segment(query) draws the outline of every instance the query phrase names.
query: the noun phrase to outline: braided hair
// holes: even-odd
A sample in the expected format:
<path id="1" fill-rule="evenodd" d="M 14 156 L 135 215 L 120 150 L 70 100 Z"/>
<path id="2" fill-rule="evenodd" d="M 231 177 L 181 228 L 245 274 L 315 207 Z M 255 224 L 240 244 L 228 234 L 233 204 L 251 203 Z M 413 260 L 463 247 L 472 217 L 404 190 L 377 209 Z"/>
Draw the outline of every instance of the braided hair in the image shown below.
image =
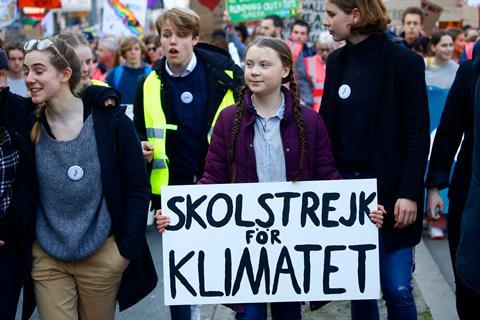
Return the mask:
<path id="1" fill-rule="evenodd" d="M 277 52 L 281 61 L 283 66 L 289 68 L 289 75 L 282 80 L 282 84 L 289 83 L 290 89 L 290 93 L 293 103 L 293 112 L 299 138 L 300 146 L 300 172 L 302 172 L 304 167 L 304 162 L 306 151 L 306 139 L 304 129 L 304 122 L 301 113 L 301 108 L 297 86 L 293 74 L 293 60 L 291 51 L 287 44 L 280 39 L 268 37 L 258 37 L 249 44 L 245 53 L 245 56 L 249 49 L 254 46 L 260 47 L 269 48 Z M 234 116 L 233 125 L 230 142 L 228 149 L 229 154 L 233 159 L 231 182 L 235 182 L 236 178 L 236 172 L 234 148 L 239 131 L 242 117 L 245 109 L 244 105 L 245 97 L 248 88 L 246 85 L 240 90 L 239 99 L 236 104 L 236 111 Z M 297 176 L 294 180 L 298 180 Z"/>

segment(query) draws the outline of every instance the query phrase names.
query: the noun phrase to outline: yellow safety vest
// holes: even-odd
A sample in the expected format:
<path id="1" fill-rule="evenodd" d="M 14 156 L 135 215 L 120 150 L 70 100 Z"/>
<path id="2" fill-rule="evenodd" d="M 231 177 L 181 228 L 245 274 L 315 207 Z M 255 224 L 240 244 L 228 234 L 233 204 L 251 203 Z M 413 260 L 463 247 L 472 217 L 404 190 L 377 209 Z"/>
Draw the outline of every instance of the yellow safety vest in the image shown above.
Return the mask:
<path id="1" fill-rule="evenodd" d="M 162 108 L 161 95 L 162 83 L 156 72 L 151 72 L 146 78 L 143 87 L 143 94 L 144 100 L 143 105 L 146 129 L 148 141 L 153 145 L 153 152 L 152 169 L 150 177 L 151 193 L 155 195 L 160 195 L 162 186 L 168 185 L 169 180 L 168 157 L 166 153 L 166 130 L 177 130 L 177 125 L 167 123 L 165 115 Z M 224 96 L 217 110 L 211 125 L 207 138 L 209 144 L 214 126 L 221 111 L 228 106 L 235 104 L 234 93 L 229 89 Z M 226 74 L 233 79 L 233 72 L 230 70 L 225 70 Z"/>

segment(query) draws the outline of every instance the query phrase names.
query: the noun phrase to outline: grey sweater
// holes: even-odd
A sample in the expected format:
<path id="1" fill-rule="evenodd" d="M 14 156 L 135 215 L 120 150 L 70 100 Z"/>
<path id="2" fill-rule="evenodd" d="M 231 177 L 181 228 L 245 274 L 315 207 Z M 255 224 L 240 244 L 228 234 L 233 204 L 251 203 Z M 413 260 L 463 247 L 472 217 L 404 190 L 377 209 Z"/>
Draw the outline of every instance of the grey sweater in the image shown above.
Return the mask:
<path id="1" fill-rule="evenodd" d="M 76 261 L 81 260 L 89 256 L 99 249 L 105 241 L 111 231 L 111 219 L 103 193 L 100 167 L 92 117 L 89 116 L 77 137 L 68 141 L 57 141 L 50 136 L 43 126 L 40 139 L 36 146 L 36 168 L 40 203 L 37 207 L 36 234 L 39 245 L 51 256 L 62 261 Z"/>

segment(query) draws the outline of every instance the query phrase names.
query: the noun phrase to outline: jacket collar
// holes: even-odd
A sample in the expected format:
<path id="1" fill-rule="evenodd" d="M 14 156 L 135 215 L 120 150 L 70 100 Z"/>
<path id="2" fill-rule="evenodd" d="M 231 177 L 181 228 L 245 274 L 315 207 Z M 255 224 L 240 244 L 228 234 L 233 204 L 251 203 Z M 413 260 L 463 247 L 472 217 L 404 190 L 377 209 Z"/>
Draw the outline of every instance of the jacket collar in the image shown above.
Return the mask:
<path id="1" fill-rule="evenodd" d="M 246 114 L 247 125 L 250 125 L 254 123 L 256 118 L 256 111 L 253 105 L 252 100 L 252 91 L 248 88 L 245 93 L 244 102 L 243 108 L 245 108 Z M 289 89 L 288 90 L 283 84 L 280 89 L 284 96 L 285 109 L 283 117 L 283 120 L 288 121 L 293 117 L 293 103 L 292 96 Z"/>

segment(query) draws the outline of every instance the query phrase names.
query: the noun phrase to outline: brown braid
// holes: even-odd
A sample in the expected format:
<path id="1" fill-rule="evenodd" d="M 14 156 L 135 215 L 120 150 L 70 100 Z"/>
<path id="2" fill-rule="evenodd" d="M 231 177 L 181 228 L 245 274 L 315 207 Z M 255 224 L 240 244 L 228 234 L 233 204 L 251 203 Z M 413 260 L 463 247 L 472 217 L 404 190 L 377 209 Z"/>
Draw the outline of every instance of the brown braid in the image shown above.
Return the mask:
<path id="1" fill-rule="evenodd" d="M 38 106 L 38 107 L 35 113 L 35 118 L 36 120 L 32 128 L 30 137 L 33 143 L 37 144 L 40 138 L 41 130 L 41 120 L 46 110 L 46 105 L 47 104 L 43 103 Z"/>
<path id="2" fill-rule="evenodd" d="M 304 122 L 301 113 L 301 107 L 299 99 L 298 90 L 295 80 L 291 80 L 290 83 L 290 92 L 292 97 L 293 103 L 293 108 L 294 116 L 298 132 L 301 149 L 300 152 L 300 170 L 302 173 L 304 166 L 304 161 L 306 150 L 306 141 L 304 129 Z"/>
<path id="3" fill-rule="evenodd" d="M 234 117 L 232 130 L 230 142 L 228 146 L 228 155 L 233 158 L 232 171 L 231 182 L 234 183 L 236 179 L 236 168 L 234 150 L 235 145 L 238 135 L 242 118 L 244 111 L 244 104 L 246 92 L 248 88 L 245 84 L 238 93 L 239 99 L 236 103 L 236 111 Z"/>

